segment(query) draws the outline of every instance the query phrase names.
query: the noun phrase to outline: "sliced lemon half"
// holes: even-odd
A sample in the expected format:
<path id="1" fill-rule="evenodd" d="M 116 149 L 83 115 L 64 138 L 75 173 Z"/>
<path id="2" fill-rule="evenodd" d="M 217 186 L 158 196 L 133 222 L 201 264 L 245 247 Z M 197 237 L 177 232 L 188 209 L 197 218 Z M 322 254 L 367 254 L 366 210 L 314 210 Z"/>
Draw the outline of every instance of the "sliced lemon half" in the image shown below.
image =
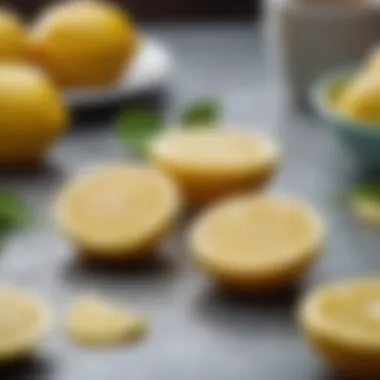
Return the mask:
<path id="1" fill-rule="evenodd" d="M 210 208 L 192 226 L 189 237 L 190 249 L 198 262 L 210 275 L 223 284 L 241 290 L 247 291 L 274 290 L 297 279 L 315 258 L 321 247 L 323 237 L 322 224 L 320 219 L 309 205 L 297 200 L 273 196 L 257 195 L 259 196 L 242 196 L 230 199 Z"/>
<path id="2" fill-rule="evenodd" d="M 48 306 L 39 298 L 23 290 L 10 287 L 0 287 L 0 362 L 5 362 L 26 357 L 32 354 L 42 343 L 50 327 L 51 318 Z"/>
<path id="3" fill-rule="evenodd" d="M 176 187 L 172 181 L 164 174 L 155 169 L 139 166 L 126 165 L 109 167 L 96 170 L 92 173 L 78 178 L 65 187 L 59 196 L 56 206 L 56 218 L 58 226 L 80 249 L 93 257 L 108 259 L 121 259 L 133 257 L 147 252 L 158 244 L 172 225 L 179 213 L 180 207 L 180 198 Z"/>
<path id="4" fill-rule="evenodd" d="M 311 343 L 328 363 L 352 376 L 369 379 L 380 378 L 380 275 L 379 277 L 350 280 L 344 282 L 323 286 L 306 296 L 300 307 L 299 318 L 301 326 L 306 336 Z"/>
<path id="5" fill-rule="evenodd" d="M 134 314 L 128 313 L 116 306 L 94 295 L 85 295 L 80 297 L 75 301 L 70 310 L 67 322 L 67 329 L 70 337 L 79 344 L 93 346 L 99 346 L 119 344 L 136 339 L 144 333 L 146 328 L 145 322 L 141 317 Z"/>
<path id="6" fill-rule="evenodd" d="M 278 150 L 274 143 L 267 138 L 257 133 L 245 131 L 217 130 L 208 130 L 201 129 L 167 133 L 162 136 L 152 145 L 151 154 L 152 163 L 167 173 L 178 183 L 189 203 L 201 203 L 208 202 L 220 197 L 251 188 L 256 188 L 265 183 L 271 176 L 278 162 Z"/>

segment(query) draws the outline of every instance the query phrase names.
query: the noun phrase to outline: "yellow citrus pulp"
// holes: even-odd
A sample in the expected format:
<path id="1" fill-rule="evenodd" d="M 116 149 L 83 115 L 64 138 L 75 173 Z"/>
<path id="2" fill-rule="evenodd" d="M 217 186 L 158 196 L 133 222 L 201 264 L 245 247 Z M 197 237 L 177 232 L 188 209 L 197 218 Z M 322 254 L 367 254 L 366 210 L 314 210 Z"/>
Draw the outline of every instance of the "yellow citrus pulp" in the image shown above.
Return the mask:
<path id="1" fill-rule="evenodd" d="M 91 346 L 99 346 L 120 344 L 126 341 L 134 340 L 140 337 L 146 330 L 145 322 L 141 317 L 127 312 L 114 305 L 107 302 L 96 296 L 90 295 L 80 297 L 75 301 L 70 310 L 67 321 L 67 328 L 69 336 L 79 344 Z"/>
<path id="2" fill-rule="evenodd" d="M 377 75 L 372 74 L 368 72 L 360 73 L 349 82 L 342 93 L 337 105 L 340 111 L 345 115 L 351 118 L 362 121 L 376 123 L 380 122 L 380 80 Z"/>
<path id="3" fill-rule="evenodd" d="M 317 255 L 323 242 L 323 233 L 320 219 L 308 205 L 300 201 L 280 197 L 263 195 L 251 196 L 246 195 L 227 200 L 213 206 L 196 220 L 190 231 L 189 238 L 190 249 L 196 260 L 214 279 L 225 285 L 238 290 L 253 292 L 264 290 L 275 290 L 294 281 L 306 270 Z"/>
<path id="4" fill-rule="evenodd" d="M 37 20 L 32 30 L 30 39 L 31 53 L 35 60 L 41 64 L 57 83 L 63 86 L 74 87 L 102 86 L 111 84 L 118 80 L 135 53 L 138 43 L 135 29 L 125 12 L 113 4 L 99 1 L 77 1 L 55 5 L 47 9 Z"/>
<path id="5" fill-rule="evenodd" d="M 380 378 L 380 278 L 374 278 L 358 279 L 324 286 L 310 293 L 301 304 L 299 315 L 300 324 L 307 338 L 316 349 L 328 363 L 351 376 L 367 379 Z"/>
<path id="6" fill-rule="evenodd" d="M 1 287 L 0 292 L 0 362 L 6 362 L 12 360 L 16 360 L 31 355 L 39 346 L 43 341 L 50 327 L 50 312 L 47 306 L 44 302 L 37 298 L 20 289 Z"/>
<path id="7" fill-rule="evenodd" d="M 0 8 L 0 62 L 19 62 L 27 59 L 28 44 L 26 31 L 20 19 L 14 14 L 6 10 Z"/>
<path id="8" fill-rule="evenodd" d="M 61 193 L 57 201 L 56 216 L 58 227 L 84 252 L 93 257 L 114 260 L 135 257 L 145 253 L 156 246 L 166 234 L 176 219 L 180 209 L 180 202 L 177 189 L 170 179 L 160 172 L 154 169 L 146 167 L 124 165 L 105 168 L 97 170 L 90 174 L 82 176 L 68 185 Z"/>
<path id="9" fill-rule="evenodd" d="M 191 203 L 205 203 L 224 196 L 250 189 L 258 188 L 270 178 L 278 162 L 278 152 L 276 146 L 270 141 L 261 135 L 251 132 L 219 130 L 192 130 L 165 134 L 152 144 L 151 155 L 151 162 L 157 167 L 164 171 L 174 179 L 181 189 L 185 198 Z"/>
<path id="10" fill-rule="evenodd" d="M 21 65 L 0 64 L 0 166 L 10 165 L 27 164 L 40 159 L 47 149 L 58 135 L 64 130 L 68 122 L 67 111 L 56 89 L 44 75 L 37 69 Z"/>

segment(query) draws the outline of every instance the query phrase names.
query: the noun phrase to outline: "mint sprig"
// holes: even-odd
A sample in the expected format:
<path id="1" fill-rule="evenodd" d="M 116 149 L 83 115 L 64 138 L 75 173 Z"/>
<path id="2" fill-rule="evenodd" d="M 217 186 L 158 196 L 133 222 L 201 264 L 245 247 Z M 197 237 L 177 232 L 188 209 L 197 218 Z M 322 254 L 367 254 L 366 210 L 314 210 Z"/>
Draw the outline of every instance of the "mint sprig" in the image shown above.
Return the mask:
<path id="1" fill-rule="evenodd" d="M 21 228 L 28 226 L 32 224 L 32 219 L 30 210 L 27 204 L 16 195 L 8 190 L 0 190 L 0 233 L 3 233 L 12 229 Z"/>
<path id="2" fill-rule="evenodd" d="M 120 115 L 117 121 L 117 130 L 118 134 L 125 143 L 130 148 L 136 153 L 141 156 L 145 156 L 149 151 L 149 147 L 152 142 L 165 128 L 165 121 L 155 109 L 151 108 L 139 108 L 135 109 L 127 109 Z M 179 123 L 179 127 L 183 129 L 200 128 L 212 128 L 216 126 L 216 122 L 220 120 L 220 107 L 219 103 L 213 100 L 206 100 L 192 103 L 185 107 L 181 113 Z"/>
<path id="3" fill-rule="evenodd" d="M 216 123 L 220 120 L 221 116 L 221 110 L 220 105 L 217 101 L 213 100 L 205 100 L 192 103 L 185 108 L 182 113 L 180 118 L 181 122 L 181 126 L 184 128 L 208 128 L 216 125 Z"/>
<path id="4" fill-rule="evenodd" d="M 158 113 L 154 109 L 144 108 L 137 109 L 133 109 L 124 111 L 119 118 L 117 123 L 118 125 L 118 132 L 121 137 L 128 145 L 131 148 L 140 155 L 146 154 L 150 143 L 155 136 L 159 134 L 164 126 L 164 122 Z"/>

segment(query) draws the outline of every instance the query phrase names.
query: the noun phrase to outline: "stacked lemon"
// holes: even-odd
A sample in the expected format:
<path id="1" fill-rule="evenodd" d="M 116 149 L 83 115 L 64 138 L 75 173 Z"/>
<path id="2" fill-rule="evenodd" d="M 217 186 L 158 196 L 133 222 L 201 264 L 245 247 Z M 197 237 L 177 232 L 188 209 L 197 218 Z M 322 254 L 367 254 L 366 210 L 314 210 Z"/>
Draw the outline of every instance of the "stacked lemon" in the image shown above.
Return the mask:
<path id="1" fill-rule="evenodd" d="M 120 8 L 107 2 L 84 1 L 63 3 L 49 7 L 39 15 L 29 31 L 16 14 L 0 8 L 0 166 L 9 166 L 30 164 L 39 160 L 57 137 L 64 131 L 68 123 L 68 111 L 58 91 L 63 87 L 81 87 L 108 86 L 118 81 L 137 51 L 138 39 L 135 29 L 127 14 Z"/>
<path id="2" fill-rule="evenodd" d="M 26 60 L 28 53 L 28 43 L 27 32 L 22 22 L 18 17 L 18 16 L 7 10 L 0 10 L 0 61 L 17 62 Z"/>
<path id="3" fill-rule="evenodd" d="M 32 28 L 30 39 L 30 49 L 32 57 L 55 81 L 58 85 L 68 87 L 82 87 L 110 85 L 119 79 L 124 70 L 132 60 L 138 44 L 135 30 L 127 14 L 119 7 L 111 3 L 88 1 L 80 1 L 59 4 L 49 8 L 39 16 Z"/>
<path id="4" fill-rule="evenodd" d="M 53 83 L 39 70 L 28 66 L 28 35 L 26 29 L 19 18 L 8 11 L 0 9 L 0 140 L 0 166 L 19 165 L 32 163 L 39 159 L 51 143 L 65 129 L 68 119 L 65 107 Z"/>
<path id="5" fill-rule="evenodd" d="M 68 122 L 68 117 L 66 109 L 54 85 L 42 72 L 35 68 L 21 64 L 16 66 L 8 63 L 0 63 L 0 166 L 22 165 L 37 162 L 57 136 L 64 130 Z"/>

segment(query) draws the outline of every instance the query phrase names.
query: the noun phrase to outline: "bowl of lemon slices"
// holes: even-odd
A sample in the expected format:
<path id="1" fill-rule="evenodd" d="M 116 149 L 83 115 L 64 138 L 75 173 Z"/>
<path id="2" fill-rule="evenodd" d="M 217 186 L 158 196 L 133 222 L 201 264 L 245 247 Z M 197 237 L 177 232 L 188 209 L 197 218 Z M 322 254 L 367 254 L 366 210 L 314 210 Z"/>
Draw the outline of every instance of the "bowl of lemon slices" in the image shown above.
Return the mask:
<path id="1" fill-rule="evenodd" d="M 361 163 L 368 167 L 375 168 L 380 168 L 380 74 L 380 49 L 376 49 L 362 65 L 348 66 L 334 70 L 324 75 L 315 82 L 311 89 L 311 99 L 312 107 L 321 118 L 330 131 L 336 136 Z"/>

